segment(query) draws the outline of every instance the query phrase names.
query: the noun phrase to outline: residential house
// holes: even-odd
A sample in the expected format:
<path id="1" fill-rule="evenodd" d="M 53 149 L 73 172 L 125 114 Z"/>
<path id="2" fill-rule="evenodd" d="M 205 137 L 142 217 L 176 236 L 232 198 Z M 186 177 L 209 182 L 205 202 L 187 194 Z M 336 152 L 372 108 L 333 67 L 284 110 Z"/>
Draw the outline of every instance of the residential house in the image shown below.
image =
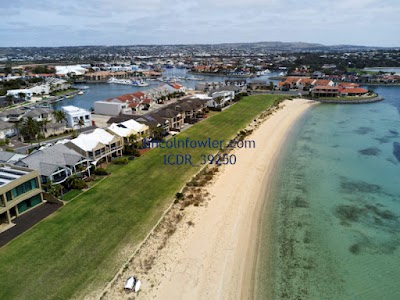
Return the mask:
<path id="1" fill-rule="evenodd" d="M 84 157 L 74 150 L 67 147 L 64 144 L 60 143 L 52 146 L 42 148 L 19 160 L 16 165 L 38 170 L 42 184 L 50 182 L 57 184 L 64 182 L 69 177 L 74 174 L 88 171 L 90 176 L 90 160 Z"/>
<path id="2" fill-rule="evenodd" d="M 339 95 L 339 88 L 336 86 L 315 86 L 311 91 L 313 97 L 338 97 Z"/>
<path id="3" fill-rule="evenodd" d="M 19 108 L 14 108 L 16 109 L 11 109 L 4 111 L 0 113 L 0 120 L 8 122 L 17 122 L 21 120 L 25 114 L 26 112 L 26 110 Z"/>
<path id="4" fill-rule="evenodd" d="M 7 91 L 7 95 L 10 95 L 16 98 L 19 98 L 22 94 L 23 96 L 23 100 L 30 101 L 32 98 L 33 93 L 32 92 L 30 89 L 16 89 L 14 90 L 9 90 Z"/>
<path id="5" fill-rule="evenodd" d="M 0 163 L 14 164 L 15 163 L 19 160 L 26 157 L 27 155 L 17 153 L 13 152 L 5 151 L 0 151 Z"/>
<path id="6" fill-rule="evenodd" d="M 53 120 L 53 110 L 48 108 L 35 108 L 28 111 L 23 115 L 22 119 L 26 119 L 29 117 L 30 117 L 37 121 L 42 121 L 46 120 L 50 122 L 51 121 Z"/>
<path id="7" fill-rule="evenodd" d="M 0 120 L 0 139 L 3 139 L 10 138 L 17 135 L 17 129 L 16 129 L 14 124 Z"/>
<path id="8" fill-rule="evenodd" d="M 66 114 L 67 125 L 69 128 L 78 129 L 86 127 L 91 127 L 92 125 L 91 113 L 87 110 L 82 108 L 80 108 L 73 106 L 64 106 L 60 109 Z"/>
<path id="9" fill-rule="evenodd" d="M 183 115 L 179 112 L 173 109 L 167 108 L 163 109 L 162 109 L 155 113 L 155 115 L 157 115 L 166 120 L 165 122 L 168 122 L 170 131 L 180 131 L 184 124 L 184 119 Z"/>
<path id="10" fill-rule="evenodd" d="M 8 227 L 15 218 L 29 211 L 43 202 L 42 193 L 38 171 L 21 167 L 4 164 L 0 164 L 0 226 Z"/>
<path id="11" fill-rule="evenodd" d="M 161 117 L 159 114 L 153 113 L 149 113 L 144 115 L 136 117 L 135 120 L 136 121 L 142 124 L 146 125 L 150 128 L 160 127 L 163 128 L 163 135 L 167 135 L 171 127 L 170 126 L 170 121 L 166 118 Z"/>
<path id="12" fill-rule="evenodd" d="M 204 109 L 206 105 L 206 101 L 198 99 L 184 99 L 186 100 L 181 100 L 173 104 L 169 105 L 169 107 L 173 107 L 174 109 L 182 114 L 184 118 L 184 122 L 192 124 L 196 122 L 204 117 Z"/>
<path id="13" fill-rule="evenodd" d="M 132 114 L 132 110 L 129 106 L 128 108 L 128 103 L 107 101 L 96 101 L 94 104 L 94 110 L 95 114 L 103 115 L 116 116 L 120 114 Z"/>
<path id="14" fill-rule="evenodd" d="M 76 138 L 69 141 L 65 143 L 66 146 L 76 151 L 80 154 L 88 159 L 92 160 L 95 165 L 104 160 L 107 162 L 111 160 L 113 157 L 117 157 L 122 155 L 122 139 L 118 136 L 112 134 L 108 132 L 103 129 L 97 128 L 93 132 L 89 133 L 82 133 Z"/>
<path id="15" fill-rule="evenodd" d="M 221 91 L 219 92 L 215 92 L 211 94 L 212 99 L 207 101 L 207 106 L 211 108 L 222 108 L 225 106 L 234 99 L 235 95 L 236 94 L 232 91 Z"/>
<path id="16" fill-rule="evenodd" d="M 127 144 L 130 136 L 135 135 L 136 135 L 137 139 L 141 137 L 147 136 L 149 133 L 149 128 L 146 124 L 142 124 L 132 119 L 119 123 L 114 123 L 110 125 L 107 129 L 109 132 L 118 136 L 122 139 L 123 143 L 123 146 Z"/>
<path id="17" fill-rule="evenodd" d="M 175 92 L 185 92 L 186 90 L 187 89 L 183 86 L 177 83 L 171 83 L 169 84 L 173 89 L 174 87 Z"/>

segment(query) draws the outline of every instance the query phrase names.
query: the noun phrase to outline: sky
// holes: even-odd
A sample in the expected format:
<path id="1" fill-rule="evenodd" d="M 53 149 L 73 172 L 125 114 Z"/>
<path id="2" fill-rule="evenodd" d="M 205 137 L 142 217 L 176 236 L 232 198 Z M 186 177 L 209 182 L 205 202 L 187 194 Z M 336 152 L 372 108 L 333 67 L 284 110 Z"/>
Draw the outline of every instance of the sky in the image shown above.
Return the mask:
<path id="1" fill-rule="evenodd" d="M 69 0 L 65 1 L 51 0 L 0 0 L 0 47 L 11 46 L 58 46 L 103 45 L 170 44 L 181 44 L 274 41 L 295 42 L 310 42 L 330 45 L 349 44 L 354 45 L 400 47 L 400 0 L 394 0 L 173 0 Z"/>

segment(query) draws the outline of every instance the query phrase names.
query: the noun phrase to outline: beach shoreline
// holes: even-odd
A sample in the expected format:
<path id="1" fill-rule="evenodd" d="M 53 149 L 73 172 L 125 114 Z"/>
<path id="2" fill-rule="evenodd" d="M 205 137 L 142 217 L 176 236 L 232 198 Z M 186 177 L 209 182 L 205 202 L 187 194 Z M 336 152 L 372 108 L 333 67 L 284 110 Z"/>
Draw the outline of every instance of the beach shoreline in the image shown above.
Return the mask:
<path id="1" fill-rule="evenodd" d="M 124 278 L 133 274 L 142 280 L 142 291 L 136 296 L 141 299 L 254 299 L 254 279 L 256 267 L 263 208 L 267 205 L 265 195 L 281 148 L 292 126 L 314 102 L 309 100 L 297 100 L 283 102 L 278 110 L 262 122 L 253 122 L 248 129 L 255 129 L 248 138 L 256 141 L 256 149 L 240 149 L 233 151 L 237 158 L 237 164 L 222 167 L 213 182 L 204 188 L 209 199 L 202 206 L 188 206 L 172 234 L 161 248 L 157 243 L 157 235 L 151 238 L 135 258 L 135 263 L 126 266 L 123 276 L 112 285 L 103 298 L 108 299 L 127 299 L 134 296 L 122 290 Z M 147 264 L 151 251 L 151 268 L 142 268 Z"/>

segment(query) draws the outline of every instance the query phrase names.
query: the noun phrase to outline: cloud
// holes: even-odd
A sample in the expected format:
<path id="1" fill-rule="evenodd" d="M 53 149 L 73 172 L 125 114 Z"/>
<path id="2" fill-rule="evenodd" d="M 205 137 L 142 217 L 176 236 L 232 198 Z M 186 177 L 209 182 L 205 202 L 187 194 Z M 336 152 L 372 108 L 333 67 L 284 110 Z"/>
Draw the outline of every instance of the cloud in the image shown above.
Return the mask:
<path id="1" fill-rule="evenodd" d="M 400 39 L 397 33 L 400 23 L 400 0 L 338 0 L 334 1 L 296 0 L 176 0 L 121 0 L 117 2 L 110 0 L 75 0 L 63 1 L 41 0 L 15 0 L 13 1 L 0 1 L 0 13 L 2 20 L 0 27 L 0 36 L 3 45 L 30 46 L 42 46 L 96 44 L 114 44 L 207 43 L 265 41 L 272 40 L 318 42 L 328 44 L 350 44 L 388 46 L 400 46 Z"/>

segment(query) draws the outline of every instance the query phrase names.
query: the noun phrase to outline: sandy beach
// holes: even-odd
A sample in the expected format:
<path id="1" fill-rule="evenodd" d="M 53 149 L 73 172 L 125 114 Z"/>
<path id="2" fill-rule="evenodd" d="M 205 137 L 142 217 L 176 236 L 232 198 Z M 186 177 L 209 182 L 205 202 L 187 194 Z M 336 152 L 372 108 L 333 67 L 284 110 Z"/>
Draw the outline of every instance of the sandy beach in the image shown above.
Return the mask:
<path id="1" fill-rule="evenodd" d="M 313 104 L 310 100 L 283 101 L 283 108 L 278 110 L 265 121 L 246 139 L 256 141 L 255 149 L 239 149 L 232 152 L 237 158 L 236 164 L 222 167 L 213 181 L 205 187 L 208 200 L 201 206 L 187 206 L 174 232 L 161 248 L 157 243 L 157 235 L 149 239 L 137 254 L 132 262 L 126 266 L 122 275 L 108 290 L 104 299 L 252 299 L 253 278 L 261 211 L 265 204 L 265 195 L 269 180 L 273 170 L 275 160 L 288 132 L 298 118 Z M 142 289 L 138 294 L 128 293 L 123 290 L 124 280 L 131 275 L 138 275 L 142 283 Z M 147 268 L 142 266 L 151 258 L 151 267 Z"/>

